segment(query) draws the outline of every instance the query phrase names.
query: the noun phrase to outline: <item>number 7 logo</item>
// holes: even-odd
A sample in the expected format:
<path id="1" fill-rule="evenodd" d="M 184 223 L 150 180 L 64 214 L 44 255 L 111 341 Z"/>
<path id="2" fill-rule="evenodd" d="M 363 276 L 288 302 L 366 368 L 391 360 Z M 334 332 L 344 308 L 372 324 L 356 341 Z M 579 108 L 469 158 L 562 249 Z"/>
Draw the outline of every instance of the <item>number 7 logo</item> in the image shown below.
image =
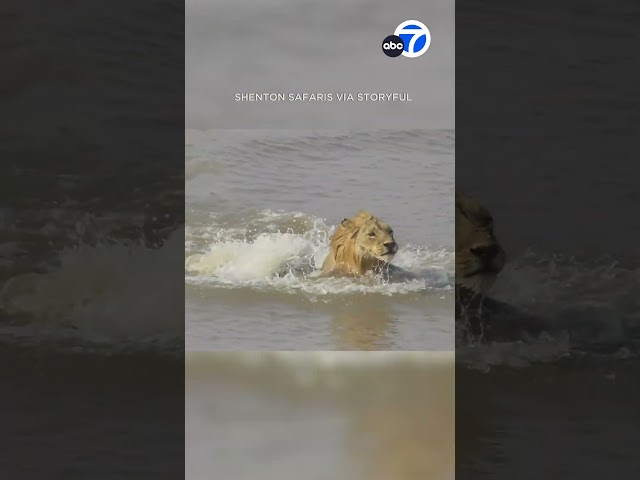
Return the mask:
<path id="1" fill-rule="evenodd" d="M 404 43 L 404 50 L 401 55 L 411 58 L 419 57 L 427 51 L 431 42 L 431 36 L 427 27 L 422 23 L 416 20 L 408 20 L 401 23 L 396 29 L 394 34 L 402 39 Z"/>

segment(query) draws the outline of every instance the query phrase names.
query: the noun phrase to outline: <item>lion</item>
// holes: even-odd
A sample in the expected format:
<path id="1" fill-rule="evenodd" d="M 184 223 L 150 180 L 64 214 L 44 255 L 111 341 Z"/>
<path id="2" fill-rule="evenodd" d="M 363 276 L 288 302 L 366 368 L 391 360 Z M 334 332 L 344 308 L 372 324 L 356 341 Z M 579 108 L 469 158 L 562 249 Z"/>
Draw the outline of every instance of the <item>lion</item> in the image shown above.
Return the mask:
<path id="1" fill-rule="evenodd" d="M 475 294 L 485 296 L 493 285 L 504 266 L 506 258 L 505 252 L 495 235 L 492 215 L 486 208 L 461 193 L 456 192 L 455 205 L 455 251 L 456 273 L 456 286 Z"/>
<path id="2" fill-rule="evenodd" d="M 368 272 L 382 272 L 389 271 L 391 262 L 398 250 L 398 245 L 394 237 L 392 228 L 363 209 L 354 217 L 342 221 L 331 238 L 330 252 L 324 261 L 321 270 L 323 274 L 334 274 L 352 276 L 361 276 Z"/>
<path id="3" fill-rule="evenodd" d="M 588 311 L 580 307 L 576 310 L 567 309 L 559 316 L 545 317 L 491 297 L 488 293 L 505 266 L 506 255 L 493 230 L 493 219 L 491 213 L 484 207 L 463 194 L 456 192 L 455 211 L 456 233 L 456 307 L 455 312 L 456 326 L 464 327 L 462 332 L 456 332 L 456 342 L 480 339 L 495 341 L 519 339 L 521 334 L 532 335 L 539 335 L 544 332 L 565 331 L 570 330 L 575 347 L 604 352 L 616 351 L 622 345 L 616 341 L 593 343 L 593 339 L 601 338 L 603 325 L 596 323 L 585 322 L 581 323 L 575 319 L 589 318 Z"/>
<path id="4" fill-rule="evenodd" d="M 511 338 L 518 332 L 536 334 L 548 328 L 541 319 L 523 312 L 509 304 L 494 299 L 489 296 L 490 290 L 505 266 L 506 255 L 494 232 L 493 218 L 488 209 L 463 194 L 456 191 L 455 208 L 456 240 L 456 282 L 456 308 L 455 315 L 456 321 L 462 321 L 466 333 L 460 339 L 464 341 L 468 334 L 474 339 L 479 337 L 489 340 L 497 340 Z"/>
<path id="5" fill-rule="evenodd" d="M 505 265 L 506 255 L 494 232 L 494 227 L 492 215 L 487 209 L 462 193 L 456 192 L 455 203 L 455 253 L 456 275 L 455 285 L 456 289 L 456 309 L 455 314 L 456 320 L 464 320 L 468 332 L 474 336 L 482 335 L 487 318 L 483 311 L 483 307 L 492 301 L 487 298 L 488 293 Z"/>

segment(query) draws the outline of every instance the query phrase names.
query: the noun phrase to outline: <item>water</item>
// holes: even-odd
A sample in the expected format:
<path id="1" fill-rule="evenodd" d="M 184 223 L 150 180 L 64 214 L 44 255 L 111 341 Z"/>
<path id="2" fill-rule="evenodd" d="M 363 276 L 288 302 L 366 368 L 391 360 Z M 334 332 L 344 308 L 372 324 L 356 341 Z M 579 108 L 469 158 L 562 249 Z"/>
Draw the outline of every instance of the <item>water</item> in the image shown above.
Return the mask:
<path id="1" fill-rule="evenodd" d="M 474 478 L 604 478 L 616 467 L 618 478 L 635 479 L 639 466 L 631 446 L 638 443 L 638 430 L 629 423 L 640 397 L 638 382 L 640 343 L 640 272 L 627 238 L 610 241 L 619 225 L 611 228 L 606 222 L 596 228 L 588 206 L 592 202 L 611 212 L 611 217 L 621 215 L 629 194 L 635 186 L 618 182 L 615 172 L 600 173 L 598 183 L 611 185 L 595 196 L 585 198 L 584 210 L 575 206 L 580 197 L 545 195 L 541 192 L 568 190 L 563 185 L 582 184 L 568 169 L 557 168 L 552 176 L 542 168 L 535 172 L 530 166 L 520 165 L 522 169 L 529 169 L 527 179 L 503 187 L 478 184 L 472 191 L 476 197 L 492 209 L 497 233 L 507 251 L 508 262 L 492 291 L 492 296 L 514 307 L 519 313 L 510 318 L 514 326 L 511 337 L 503 341 L 456 345 L 456 421 L 468 427 L 457 429 L 457 469 L 462 475 Z M 528 335 L 517 329 L 521 314 L 532 317 L 547 327 L 545 333 Z M 504 161 L 503 168 L 514 168 L 511 161 Z M 542 457 L 538 453 L 542 444 L 546 454 Z"/>
<path id="2" fill-rule="evenodd" d="M 599 478 L 637 478 L 638 457 L 630 446 L 639 444 L 638 430 L 632 420 L 638 401 L 638 296 L 640 289 L 638 190 L 639 166 L 636 153 L 638 133 L 637 56 L 626 47 L 637 35 L 638 3 L 624 2 L 609 6 L 591 1 L 562 6 L 554 2 L 537 2 L 535 6 L 508 2 L 480 3 L 456 2 L 457 137 L 456 184 L 492 210 L 497 234 L 507 251 L 508 263 L 492 294 L 527 314 L 543 320 L 550 328 L 548 334 L 527 336 L 515 330 L 511 340 L 481 345 L 463 345 L 456 349 L 457 474 L 476 479 Z"/>
<path id="3" fill-rule="evenodd" d="M 202 353 L 187 354 L 186 385 L 186 479 L 191 480 L 210 478 L 273 479 L 286 480 L 300 478 L 300 471 L 309 479 L 433 480 L 449 480 L 453 478 L 454 456 L 454 361 L 452 352 L 304 352 Z"/>
<path id="4" fill-rule="evenodd" d="M 632 446 L 638 443 L 637 427 L 629 419 L 633 417 L 640 395 L 638 384 L 640 341 L 639 275 L 637 268 L 611 257 L 588 261 L 557 254 L 546 254 L 529 251 L 511 260 L 493 289 L 495 297 L 515 307 L 519 312 L 506 320 L 514 324 L 510 338 L 499 341 L 456 345 L 456 422 L 463 427 L 456 428 L 457 473 L 474 478 L 604 478 L 615 466 L 619 478 L 634 479 L 640 466 Z M 522 315 L 531 316 L 547 327 L 544 333 L 525 334 L 517 327 Z M 538 455 L 542 444 L 546 455 Z"/>
<path id="5" fill-rule="evenodd" d="M 11 21 L 7 46 L 16 50 L 12 57 L 11 75 L 5 77 L 6 109 L 2 148 L 7 161 L 0 172 L 0 344 L 45 344 L 52 348 L 105 349 L 112 352 L 151 348 L 160 343 L 182 343 L 182 293 L 161 278 L 181 269 L 184 175 L 170 148 L 182 144 L 182 87 L 182 46 L 177 40 L 184 28 L 182 3 L 161 0 L 120 12 L 84 5 L 65 14 L 53 7 L 34 12 L 15 3 L 8 7 L 7 16 Z"/>
<path id="6" fill-rule="evenodd" d="M 69 349 L 29 348 L 7 344 L 4 340 L 0 346 L 0 374 L 4 382 L 0 405 L 4 433 L 11 441 L 4 442 L 0 460 L 3 472 L 12 478 L 64 478 L 73 477 L 106 480 L 121 478 L 155 479 L 160 478 L 178 478 L 184 474 L 184 458 L 181 450 L 184 443 L 184 362 L 158 353 L 73 352 Z"/>
<path id="7" fill-rule="evenodd" d="M 0 213 L 0 374 L 4 382 L 0 406 L 5 433 L 11 439 L 0 457 L 3 471 L 12 478 L 65 477 L 74 476 L 97 479 L 178 477 L 185 470 L 181 450 L 184 438 L 183 407 L 184 295 L 171 278 L 182 278 L 184 230 L 176 226 L 175 198 L 182 187 L 173 182 L 156 182 L 152 187 L 145 183 L 163 167 L 146 168 L 141 161 L 140 172 L 114 182 L 121 165 L 111 165 L 102 178 L 74 173 L 56 175 L 53 171 L 18 169 L 3 172 L 0 179 L 10 200 Z M 159 199 L 153 210 L 144 208 L 145 194 Z M 138 188 L 143 199 L 128 197 Z M 30 191 L 38 192 L 38 197 L 23 194 Z"/>
<path id="8" fill-rule="evenodd" d="M 638 441 L 637 425 L 632 420 L 640 395 L 637 379 L 639 372 L 637 362 L 615 359 L 605 362 L 600 361 L 566 361 L 528 365 L 525 370 L 501 367 L 494 367 L 489 374 L 481 374 L 456 367 L 456 424 L 461 426 L 456 433 L 456 471 L 470 478 L 494 479 L 513 478 L 535 479 L 544 476 L 550 478 L 606 478 L 615 467 L 617 478 L 636 479 L 639 463 L 634 448 Z M 544 445 L 544 455 L 539 454 Z"/>
<path id="9" fill-rule="evenodd" d="M 184 3 L 171 0 L 153 0 L 142 5 L 123 5 L 120 9 L 83 3 L 70 10 L 48 5 L 36 10 L 21 2 L 12 2 L 3 8 L 2 49 L 8 62 L 0 83 L 3 110 L 0 147 L 4 161 L 0 169 L 0 372 L 2 380 L 0 416 L 6 438 L 0 456 L 0 469 L 6 478 L 178 478 L 184 473 L 183 376 L 184 327 L 183 322 L 184 174 L 182 165 L 184 80 Z"/>
<path id="10" fill-rule="evenodd" d="M 167 166 L 155 165 L 149 169 L 143 160 L 123 178 L 119 178 L 121 165 L 104 166 L 104 175 L 87 176 L 76 172 L 56 174 L 57 165 L 46 169 L 7 169 L 0 174 L 0 182 L 9 201 L 0 209 L 0 377 L 4 380 L 0 409 L 5 432 L 10 439 L 0 456 L 3 471 L 12 478 L 77 477 L 102 479 L 127 478 L 176 478 L 185 470 L 181 451 L 184 437 L 183 412 L 184 338 L 182 277 L 184 230 L 176 224 L 182 214 L 175 209 L 175 200 L 182 188 L 182 179 L 166 181 L 172 172 Z M 145 208 L 146 195 L 159 201 L 151 208 Z M 162 179 L 150 185 L 152 177 L 163 170 Z M 178 287 L 170 278 L 179 278 Z"/>
<path id="11" fill-rule="evenodd" d="M 186 226 L 185 257 L 186 307 L 186 341 L 188 350 L 232 349 L 265 350 L 451 350 L 453 346 L 453 240 L 454 134 L 450 131 L 218 131 L 187 131 L 186 158 Z M 389 282 L 371 276 L 361 279 L 313 278 L 329 251 L 328 240 L 338 222 L 365 208 L 392 226 L 400 248 L 393 263 L 411 272 L 416 278 Z"/>
<path id="12" fill-rule="evenodd" d="M 529 250 L 512 257 L 493 291 L 494 297 L 516 308 L 519 313 L 505 320 L 514 322 L 511 338 L 499 341 L 456 345 L 456 422 L 466 427 L 457 429 L 457 471 L 474 478 L 602 478 L 607 476 L 612 467 L 619 468 L 618 478 L 635 479 L 639 466 L 636 455 L 631 446 L 638 443 L 637 428 L 629 422 L 640 398 L 638 383 L 640 343 L 640 276 L 638 268 L 618 256 L 610 255 L 588 260 L 569 256 Z M 547 328 L 544 333 L 525 334 L 516 327 L 522 314 L 533 317 Z M 540 444 L 550 453 L 539 459 Z M 499 224 L 499 213 L 494 213 Z"/>
<path id="13" fill-rule="evenodd" d="M 30 239 L 10 240 L 4 244 L 7 250 L 12 249 L 15 254 L 6 257 L 3 272 L 5 280 L 0 290 L 0 310 L 2 314 L 0 325 L 0 340 L 12 345 L 33 346 L 90 352 L 116 352 L 158 350 L 179 352 L 183 348 L 182 295 L 170 284 L 161 278 L 174 270 L 180 260 L 179 254 L 183 237 L 182 229 L 175 230 L 160 248 L 150 248 L 136 240 L 102 238 L 95 244 L 78 241 L 77 232 L 60 230 L 60 244 L 57 248 L 44 244 L 38 252 L 33 244 L 49 236 L 46 225 L 31 232 Z M 100 230 L 92 227 L 92 234 L 101 236 Z M 25 231 L 19 232 L 12 228 L 12 234 L 24 235 Z M 35 251 L 43 257 L 29 255 Z M 164 295 L 163 300 L 158 300 L 158 295 Z"/>

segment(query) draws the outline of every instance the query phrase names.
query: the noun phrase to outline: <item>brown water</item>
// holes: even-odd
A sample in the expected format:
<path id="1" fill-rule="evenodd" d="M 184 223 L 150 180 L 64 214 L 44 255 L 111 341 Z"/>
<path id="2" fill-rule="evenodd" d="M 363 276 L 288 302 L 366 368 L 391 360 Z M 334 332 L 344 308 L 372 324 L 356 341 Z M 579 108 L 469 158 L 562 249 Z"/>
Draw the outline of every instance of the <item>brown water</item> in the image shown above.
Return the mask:
<path id="1" fill-rule="evenodd" d="M 294 480 L 303 476 L 310 479 L 365 480 L 448 480 L 454 477 L 454 364 L 452 352 L 432 353 L 384 352 L 315 352 L 231 353 L 192 353 L 187 355 L 186 382 L 186 479 L 225 478 Z"/>
<path id="2" fill-rule="evenodd" d="M 380 350 L 449 350 L 453 348 L 453 238 L 454 134 L 450 131 L 214 131 L 204 132 L 187 131 L 186 154 L 186 340 L 188 349 L 313 350 L 355 349 Z M 386 282 L 379 278 L 351 279 L 317 279 L 313 277 L 328 252 L 328 239 L 339 220 L 356 214 L 362 207 L 391 225 L 401 248 L 392 263 L 413 273 L 415 280 Z"/>

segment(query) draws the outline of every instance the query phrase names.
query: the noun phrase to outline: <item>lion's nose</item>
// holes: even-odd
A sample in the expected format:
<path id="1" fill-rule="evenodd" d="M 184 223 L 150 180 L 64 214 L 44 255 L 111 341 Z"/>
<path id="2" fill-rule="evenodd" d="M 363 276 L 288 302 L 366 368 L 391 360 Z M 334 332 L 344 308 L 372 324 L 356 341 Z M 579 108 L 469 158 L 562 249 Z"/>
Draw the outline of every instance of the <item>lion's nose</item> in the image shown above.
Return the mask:
<path id="1" fill-rule="evenodd" d="M 383 244 L 389 250 L 393 250 L 393 251 L 397 250 L 397 243 L 394 241 L 390 241 L 392 242 L 387 242 Z"/>
<path id="2" fill-rule="evenodd" d="M 472 253 L 482 259 L 482 260 L 489 261 L 495 258 L 500 252 L 500 247 L 494 243 L 492 244 L 475 246 L 470 248 L 471 253 Z"/>

